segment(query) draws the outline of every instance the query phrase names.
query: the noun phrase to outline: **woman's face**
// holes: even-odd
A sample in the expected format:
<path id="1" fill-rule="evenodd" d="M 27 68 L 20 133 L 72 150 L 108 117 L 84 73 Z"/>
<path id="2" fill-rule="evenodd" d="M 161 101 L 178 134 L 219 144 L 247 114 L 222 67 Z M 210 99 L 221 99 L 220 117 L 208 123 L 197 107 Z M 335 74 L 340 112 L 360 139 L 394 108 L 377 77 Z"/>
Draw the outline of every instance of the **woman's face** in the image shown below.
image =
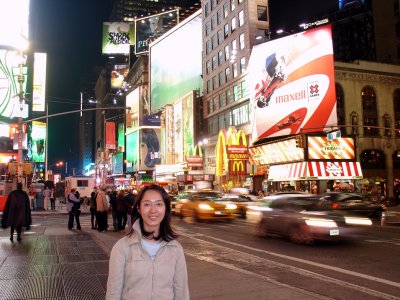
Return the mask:
<path id="1" fill-rule="evenodd" d="M 152 190 L 148 190 L 144 193 L 140 204 L 139 211 L 142 217 L 144 228 L 147 232 L 154 232 L 154 235 L 157 236 L 159 232 L 160 223 L 161 223 L 165 215 L 166 211 L 166 207 L 163 199 L 161 195 L 158 191 Z"/>

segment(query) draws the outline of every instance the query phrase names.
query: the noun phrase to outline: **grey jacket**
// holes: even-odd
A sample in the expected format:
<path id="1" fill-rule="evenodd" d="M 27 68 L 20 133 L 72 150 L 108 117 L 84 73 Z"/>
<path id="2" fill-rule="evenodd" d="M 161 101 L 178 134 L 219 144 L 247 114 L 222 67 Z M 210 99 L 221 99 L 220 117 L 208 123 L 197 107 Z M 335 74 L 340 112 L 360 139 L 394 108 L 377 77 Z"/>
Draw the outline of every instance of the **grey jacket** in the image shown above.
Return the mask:
<path id="1" fill-rule="evenodd" d="M 155 261 L 153 262 L 148 254 L 142 247 L 141 242 L 141 233 L 138 219 L 133 226 L 135 232 L 130 236 L 126 236 L 119 240 L 113 247 L 110 258 L 106 297 L 107 300 L 133 299 L 156 300 L 170 299 L 183 300 L 190 299 L 188 285 L 187 268 L 183 249 L 180 243 L 175 240 L 168 242 L 162 241 L 159 251 L 157 252 Z"/>

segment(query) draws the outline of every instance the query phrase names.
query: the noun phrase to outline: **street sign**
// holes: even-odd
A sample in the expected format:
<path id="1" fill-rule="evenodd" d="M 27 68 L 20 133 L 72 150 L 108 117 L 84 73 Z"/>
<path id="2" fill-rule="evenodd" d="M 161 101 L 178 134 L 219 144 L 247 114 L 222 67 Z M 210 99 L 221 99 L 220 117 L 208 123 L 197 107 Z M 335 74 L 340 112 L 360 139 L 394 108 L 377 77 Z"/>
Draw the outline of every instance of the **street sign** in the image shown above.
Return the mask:
<path id="1" fill-rule="evenodd" d="M 327 133 L 327 139 L 330 141 L 341 137 L 341 132 L 340 130 L 337 130 Z"/>

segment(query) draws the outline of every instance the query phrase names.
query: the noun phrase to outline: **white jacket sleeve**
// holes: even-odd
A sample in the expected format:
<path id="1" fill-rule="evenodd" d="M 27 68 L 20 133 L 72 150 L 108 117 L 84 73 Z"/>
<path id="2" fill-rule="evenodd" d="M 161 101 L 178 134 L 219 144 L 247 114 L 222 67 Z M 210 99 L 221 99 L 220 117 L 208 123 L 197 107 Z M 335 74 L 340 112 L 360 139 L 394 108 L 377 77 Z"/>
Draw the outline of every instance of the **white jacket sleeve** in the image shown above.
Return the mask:
<path id="1" fill-rule="evenodd" d="M 124 276 L 126 260 L 126 254 L 122 246 L 125 241 L 121 239 L 113 246 L 110 257 L 109 266 L 109 272 L 108 276 L 106 296 L 106 300 L 121 300 L 122 296 L 124 281 Z"/>
<path id="2" fill-rule="evenodd" d="M 190 300 L 190 296 L 189 292 L 188 281 L 187 267 L 183 249 L 182 247 L 179 247 L 178 250 L 180 252 L 178 258 L 175 268 L 175 272 L 173 285 L 174 293 L 174 299 L 177 300 Z"/>

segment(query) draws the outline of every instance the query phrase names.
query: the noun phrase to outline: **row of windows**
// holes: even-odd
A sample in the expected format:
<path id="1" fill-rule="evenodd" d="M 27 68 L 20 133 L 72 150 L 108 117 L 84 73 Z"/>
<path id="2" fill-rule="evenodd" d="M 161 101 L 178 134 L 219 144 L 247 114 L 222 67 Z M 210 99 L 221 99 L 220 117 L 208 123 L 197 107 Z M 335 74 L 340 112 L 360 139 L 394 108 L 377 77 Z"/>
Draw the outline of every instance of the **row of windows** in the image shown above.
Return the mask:
<path id="1" fill-rule="evenodd" d="M 391 129 L 393 129 L 392 120 L 389 114 L 385 113 L 382 117 L 382 126 L 379 126 L 379 118 L 377 108 L 376 94 L 374 89 L 368 86 L 363 88 L 361 92 L 362 108 L 363 117 L 362 121 L 363 129 L 363 134 L 367 136 L 379 136 L 379 127 L 392 128 L 390 129 L 384 129 L 384 136 L 391 136 L 393 133 Z M 338 125 L 346 125 L 344 106 L 344 92 L 342 87 L 338 84 L 336 84 L 337 105 L 338 117 Z M 395 89 L 393 96 L 394 120 L 394 128 L 399 130 L 396 130 L 396 136 L 400 136 L 400 93 L 400 89 Z M 354 135 L 359 133 L 358 126 L 360 125 L 358 121 L 359 117 L 357 113 L 353 112 L 351 116 L 351 125 L 355 125 L 352 129 Z"/>
<path id="2" fill-rule="evenodd" d="M 249 106 L 249 102 L 248 102 L 241 105 L 216 116 L 208 119 L 207 124 L 208 135 L 217 135 L 220 130 L 228 128 L 230 126 L 239 126 L 245 124 L 249 122 L 249 112 L 250 114 Z"/>
<path id="3" fill-rule="evenodd" d="M 210 0 L 210 2 L 205 3 L 204 8 L 203 7 L 205 16 L 206 18 L 210 13 L 210 12 L 214 10 L 220 2 L 220 0 Z M 228 2 L 225 2 L 223 5 L 223 13 L 225 18 L 227 17 L 228 13 Z M 230 10 L 233 11 L 236 7 L 236 0 L 230 0 Z M 242 0 L 237 0 L 237 3 L 240 4 L 244 1 Z"/>
<path id="4" fill-rule="evenodd" d="M 240 99 L 247 97 L 249 93 L 248 88 L 246 81 L 242 81 L 241 83 L 225 90 L 220 93 L 215 97 L 207 101 L 207 114 L 209 114 L 219 110 L 220 109 L 231 103 L 236 102 Z"/>

